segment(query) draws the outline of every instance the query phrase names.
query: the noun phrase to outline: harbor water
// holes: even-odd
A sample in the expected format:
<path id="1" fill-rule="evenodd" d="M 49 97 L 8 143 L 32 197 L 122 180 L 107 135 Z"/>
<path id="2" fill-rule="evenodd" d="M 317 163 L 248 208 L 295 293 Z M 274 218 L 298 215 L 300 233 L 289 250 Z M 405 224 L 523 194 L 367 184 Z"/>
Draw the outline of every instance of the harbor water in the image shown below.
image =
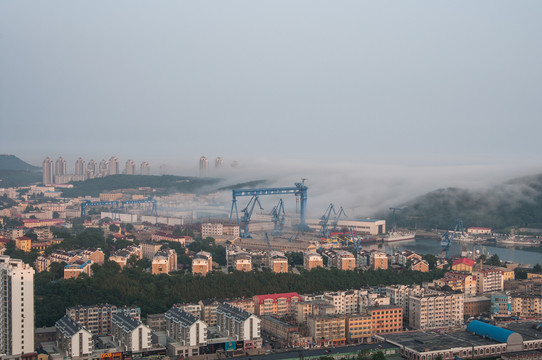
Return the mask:
<path id="1" fill-rule="evenodd" d="M 542 265 L 542 246 L 530 247 L 507 247 L 499 246 L 494 243 L 482 244 L 476 244 L 476 251 L 487 255 L 488 257 L 496 253 L 502 261 L 509 261 L 524 264 L 529 264 L 532 266 L 538 263 Z M 385 243 L 372 243 L 363 245 L 363 249 L 369 250 L 376 249 L 391 254 L 396 251 L 407 249 L 420 254 L 432 254 L 437 256 L 441 256 L 442 250 L 440 243 L 440 238 L 420 238 L 414 240 Z M 467 243 L 453 242 L 450 249 L 450 256 L 460 256 L 462 250 L 472 250 L 473 243 Z"/>

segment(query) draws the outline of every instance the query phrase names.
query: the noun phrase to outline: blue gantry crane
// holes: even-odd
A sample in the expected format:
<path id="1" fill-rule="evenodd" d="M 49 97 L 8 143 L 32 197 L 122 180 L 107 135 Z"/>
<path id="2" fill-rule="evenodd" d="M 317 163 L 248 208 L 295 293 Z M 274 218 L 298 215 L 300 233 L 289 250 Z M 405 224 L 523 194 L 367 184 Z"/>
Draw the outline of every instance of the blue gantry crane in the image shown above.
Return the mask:
<path id="1" fill-rule="evenodd" d="M 81 204 L 81 217 L 86 217 L 87 213 L 86 212 L 86 208 L 89 206 L 104 206 L 111 205 L 115 206 L 112 208 L 117 209 L 119 206 L 119 202 L 115 200 L 116 201 L 103 201 L 93 202 L 89 200 L 87 200 L 82 203 Z"/>
<path id="2" fill-rule="evenodd" d="M 116 200 L 110 201 L 101 201 L 93 202 L 89 200 L 84 201 L 81 205 L 81 217 L 85 217 L 87 215 L 86 208 L 90 206 L 102 206 L 113 205 L 112 212 L 117 213 L 122 209 L 124 209 L 125 205 L 140 204 L 148 203 L 152 204 L 152 211 L 153 215 L 157 215 L 157 201 L 151 197 L 146 198 L 148 199 L 134 200 L 128 200 L 120 202 Z"/>
<path id="3" fill-rule="evenodd" d="M 449 250 L 457 232 L 460 231 L 460 232 L 462 236 L 464 234 L 463 229 L 463 225 L 462 220 L 458 218 L 457 220 L 456 218 L 456 223 L 453 231 L 450 229 L 444 232 L 441 236 L 441 246 L 443 250 L 445 253 L 446 258 L 449 258 Z"/>
<path id="4" fill-rule="evenodd" d="M 285 219 L 285 215 L 284 204 L 282 199 L 279 199 L 279 200 L 278 204 L 274 207 L 273 208 L 271 212 L 272 218 L 272 220 L 274 224 L 274 230 L 272 231 L 272 235 L 277 236 L 281 235 L 284 227 Z"/>
<path id="5" fill-rule="evenodd" d="M 293 187 L 275 188 L 245 189 L 232 190 L 232 205 L 230 213 L 229 222 L 231 225 L 234 214 L 235 214 L 237 224 L 240 225 L 237 203 L 237 198 L 243 196 L 253 196 L 274 195 L 293 194 L 296 196 L 296 200 L 300 202 L 300 222 L 298 226 L 298 230 L 303 231 L 308 231 L 310 230 L 306 223 L 306 205 L 308 196 L 307 193 L 308 188 L 305 184 L 305 179 L 303 178 L 301 182 L 296 182 Z"/>
<path id="6" fill-rule="evenodd" d="M 249 225 L 250 221 L 254 208 L 257 203 L 260 208 L 260 210 L 264 210 L 261 204 L 257 195 L 254 195 L 251 199 L 245 208 L 241 210 L 242 214 L 243 214 L 240 220 L 240 228 L 242 224 L 243 230 L 240 235 L 241 238 L 251 238 L 252 236 L 249 231 Z"/>

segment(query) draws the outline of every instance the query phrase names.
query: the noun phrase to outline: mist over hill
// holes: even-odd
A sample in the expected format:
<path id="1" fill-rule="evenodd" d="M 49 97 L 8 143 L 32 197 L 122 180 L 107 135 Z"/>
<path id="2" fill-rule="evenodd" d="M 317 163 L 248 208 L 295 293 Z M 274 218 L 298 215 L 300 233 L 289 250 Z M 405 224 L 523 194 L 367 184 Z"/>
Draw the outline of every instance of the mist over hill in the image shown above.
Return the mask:
<path id="1" fill-rule="evenodd" d="M 511 227 L 529 227 L 542 228 L 542 174 L 514 179 L 485 190 L 471 190 L 453 187 L 435 190 L 405 203 L 397 213 L 397 225 L 401 227 L 424 229 L 445 229 L 455 224 L 457 218 L 461 218 L 465 227 L 474 226 L 490 227 L 496 230 L 506 230 Z M 379 217 L 385 217 L 391 223 L 391 211 L 378 213 Z"/>

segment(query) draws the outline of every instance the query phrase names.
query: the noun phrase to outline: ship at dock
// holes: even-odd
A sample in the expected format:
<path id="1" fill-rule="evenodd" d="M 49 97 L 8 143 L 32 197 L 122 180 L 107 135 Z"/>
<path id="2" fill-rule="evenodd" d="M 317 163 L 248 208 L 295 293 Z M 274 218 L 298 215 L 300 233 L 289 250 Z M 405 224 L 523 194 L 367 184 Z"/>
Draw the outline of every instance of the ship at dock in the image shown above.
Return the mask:
<path id="1" fill-rule="evenodd" d="M 390 208 L 391 211 L 392 209 L 393 219 L 392 232 L 382 238 L 383 242 L 390 242 L 407 241 L 411 241 L 415 239 L 416 233 L 414 232 L 399 232 L 397 231 L 396 220 L 396 211 L 399 210 L 403 210 L 400 208 Z"/>

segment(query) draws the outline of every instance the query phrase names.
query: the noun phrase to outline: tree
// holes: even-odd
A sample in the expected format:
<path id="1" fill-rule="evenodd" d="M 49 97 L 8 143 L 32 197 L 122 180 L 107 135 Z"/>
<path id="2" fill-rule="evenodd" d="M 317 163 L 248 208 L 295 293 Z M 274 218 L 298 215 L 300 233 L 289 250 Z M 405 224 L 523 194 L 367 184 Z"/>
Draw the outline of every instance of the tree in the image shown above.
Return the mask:
<path id="1" fill-rule="evenodd" d="M 54 211 L 52 215 L 53 219 L 57 219 L 60 218 L 60 214 L 56 211 Z"/>
<path id="2" fill-rule="evenodd" d="M 501 262 L 499 256 L 497 254 L 493 254 L 486 262 L 486 264 L 496 266 L 501 266 Z"/>
<path id="3" fill-rule="evenodd" d="M 542 273 L 542 267 L 538 262 L 533 268 L 533 272 L 538 273 Z"/>
<path id="4" fill-rule="evenodd" d="M 120 229 L 116 224 L 110 224 L 109 227 L 109 231 L 117 233 Z"/>
<path id="5" fill-rule="evenodd" d="M 381 351 L 377 351 L 377 352 L 372 354 L 371 359 L 372 360 L 386 360 L 386 358 L 383 352 Z"/>
<path id="6" fill-rule="evenodd" d="M 437 261 L 437 257 L 435 255 L 431 254 L 427 254 L 422 256 L 423 260 L 425 260 L 428 262 L 430 271 L 431 270 L 434 269 Z"/>
<path id="7" fill-rule="evenodd" d="M 126 224 L 125 228 L 127 232 L 133 232 L 135 229 L 134 225 L 130 223 Z"/>

